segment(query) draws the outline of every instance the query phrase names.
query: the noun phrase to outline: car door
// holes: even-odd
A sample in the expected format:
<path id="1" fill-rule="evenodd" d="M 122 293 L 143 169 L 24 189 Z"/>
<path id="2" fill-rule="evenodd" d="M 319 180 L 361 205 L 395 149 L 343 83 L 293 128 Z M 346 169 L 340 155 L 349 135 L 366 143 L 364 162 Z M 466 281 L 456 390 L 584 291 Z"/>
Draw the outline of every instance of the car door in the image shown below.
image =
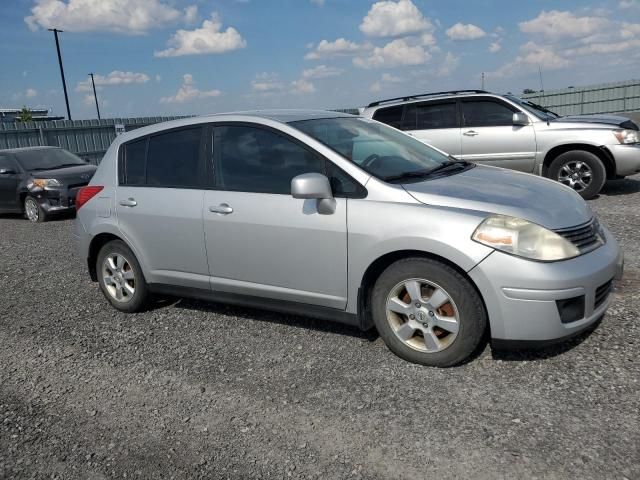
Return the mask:
<path id="1" fill-rule="evenodd" d="M 202 125 L 160 132 L 125 144 L 120 151 L 119 186 L 116 193 L 116 208 L 119 227 L 143 264 L 150 283 L 175 285 L 209 290 L 209 274 L 204 244 L 202 209 L 206 174 L 204 156 L 204 138 Z"/>
<path id="2" fill-rule="evenodd" d="M 15 211 L 19 209 L 17 189 L 20 178 L 19 168 L 15 160 L 10 155 L 0 154 L 0 210 L 11 211 Z"/>
<path id="3" fill-rule="evenodd" d="M 463 125 L 462 129 L 461 158 L 469 161 L 531 173 L 535 165 L 536 143 L 533 125 L 513 125 L 513 113 L 520 111 L 515 107 L 494 97 L 470 97 L 461 100 Z"/>
<path id="4" fill-rule="evenodd" d="M 436 147 L 453 156 L 459 156 L 461 152 L 461 133 L 458 115 L 458 111 L 455 99 L 421 102 L 406 104 L 402 125 L 402 129 L 422 142 Z"/>
<path id="5" fill-rule="evenodd" d="M 255 124 L 218 124 L 213 129 L 213 148 L 215 188 L 204 193 L 204 226 L 212 289 L 216 291 L 291 301 L 339 309 L 346 308 L 347 292 L 347 259 L 346 198 L 336 198 L 336 210 L 331 214 L 320 214 L 317 209 L 317 200 L 294 199 L 290 194 L 291 178 L 304 173 L 325 173 L 325 159 L 306 146 L 280 132 Z"/>

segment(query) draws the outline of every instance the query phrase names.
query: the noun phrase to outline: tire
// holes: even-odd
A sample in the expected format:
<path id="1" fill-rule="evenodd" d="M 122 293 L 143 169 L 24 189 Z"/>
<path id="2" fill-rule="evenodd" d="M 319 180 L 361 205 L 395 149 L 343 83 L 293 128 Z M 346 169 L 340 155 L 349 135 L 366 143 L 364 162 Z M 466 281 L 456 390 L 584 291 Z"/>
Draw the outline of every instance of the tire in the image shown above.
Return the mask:
<path id="1" fill-rule="evenodd" d="M 40 205 L 37 200 L 30 196 L 26 196 L 24 202 L 24 213 L 26 218 L 30 221 L 34 223 L 41 223 L 47 221 L 47 215 Z"/>
<path id="2" fill-rule="evenodd" d="M 594 198 L 600 191 L 606 181 L 606 170 L 602 161 L 594 154 L 586 151 L 578 150 L 573 150 L 564 153 L 555 158 L 550 165 L 548 169 L 548 177 L 572 188 L 584 198 L 589 199 Z M 578 179 L 582 184 L 575 181 Z M 591 178 L 588 182 L 586 178 Z M 584 176 L 588 173 L 589 177 Z M 578 177 L 570 175 L 578 175 Z"/>
<path id="3" fill-rule="evenodd" d="M 375 283 L 371 297 L 371 309 L 374 322 L 380 335 L 390 350 L 401 358 L 410 362 L 435 367 L 450 367 L 462 363 L 475 353 L 483 341 L 487 323 L 487 315 L 481 298 L 471 283 L 453 268 L 435 260 L 417 257 L 413 257 L 397 261 L 384 270 Z M 421 287 L 414 296 L 409 292 L 415 281 Z M 393 309 L 404 312 L 398 313 L 387 308 L 393 302 Z M 449 300 L 442 304 L 443 293 Z M 457 319 L 457 327 L 453 328 L 453 319 Z M 443 325 L 451 331 L 444 330 L 438 325 Z M 417 302 L 415 297 L 421 297 Z"/>
<path id="4" fill-rule="evenodd" d="M 132 313 L 144 310 L 149 296 L 147 285 L 139 263 L 130 248 L 123 242 L 119 240 L 114 240 L 105 244 L 99 251 L 96 262 L 96 270 L 101 291 L 114 308 L 123 312 Z"/>

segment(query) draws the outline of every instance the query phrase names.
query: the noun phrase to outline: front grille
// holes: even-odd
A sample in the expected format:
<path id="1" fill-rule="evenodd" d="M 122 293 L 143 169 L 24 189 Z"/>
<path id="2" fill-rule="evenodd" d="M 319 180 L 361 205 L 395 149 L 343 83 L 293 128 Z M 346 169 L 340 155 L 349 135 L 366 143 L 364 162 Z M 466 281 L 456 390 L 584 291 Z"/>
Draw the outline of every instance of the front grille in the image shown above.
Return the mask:
<path id="1" fill-rule="evenodd" d="M 589 252 L 597 248 L 603 244 L 603 241 L 599 233 L 599 227 L 597 219 L 592 219 L 592 220 L 584 224 L 569 228 L 555 230 L 555 232 L 567 239 L 578 248 L 581 254 Z"/>
<path id="2" fill-rule="evenodd" d="M 607 282 L 596 289 L 595 296 L 594 305 L 594 309 L 596 309 L 601 305 L 602 305 L 607 298 L 612 289 L 613 279 L 612 279 Z"/>

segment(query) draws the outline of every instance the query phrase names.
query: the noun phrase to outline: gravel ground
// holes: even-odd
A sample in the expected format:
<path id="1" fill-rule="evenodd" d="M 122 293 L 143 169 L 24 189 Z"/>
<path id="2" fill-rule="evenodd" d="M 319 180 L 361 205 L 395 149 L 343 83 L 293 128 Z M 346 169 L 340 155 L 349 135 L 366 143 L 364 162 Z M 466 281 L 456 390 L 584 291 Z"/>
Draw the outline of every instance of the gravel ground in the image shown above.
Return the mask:
<path id="1" fill-rule="evenodd" d="M 626 253 L 626 273 L 604 322 L 593 333 L 551 350 L 513 354 L 485 351 L 472 362 L 454 369 L 439 370 L 408 364 L 391 354 L 376 335 L 300 317 L 184 300 L 161 303 L 144 314 L 124 315 L 111 308 L 74 257 L 69 242 L 72 224 L 68 219 L 36 226 L 16 217 L 0 217 L 0 477 L 5 478 L 366 478 L 640 478 L 640 367 L 639 354 L 640 272 L 640 176 L 609 184 L 602 196 L 590 204 L 621 242 Z"/>

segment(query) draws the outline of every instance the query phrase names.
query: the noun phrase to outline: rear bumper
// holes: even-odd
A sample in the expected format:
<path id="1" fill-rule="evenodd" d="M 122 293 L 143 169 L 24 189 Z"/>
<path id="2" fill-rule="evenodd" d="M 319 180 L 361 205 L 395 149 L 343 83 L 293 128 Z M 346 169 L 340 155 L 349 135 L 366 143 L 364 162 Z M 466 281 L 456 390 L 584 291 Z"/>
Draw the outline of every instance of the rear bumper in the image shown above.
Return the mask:
<path id="1" fill-rule="evenodd" d="M 566 261 L 549 263 L 535 262 L 497 252 L 491 254 L 473 269 L 469 273 L 482 294 L 489 316 L 492 340 L 498 344 L 512 341 L 547 342 L 559 341 L 580 333 L 594 324 L 603 316 L 610 303 L 610 282 L 621 276 L 623 265 L 623 256 L 614 238 L 606 231 L 607 241 L 605 245 L 587 254 Z M 563 320 L 561 314 L 561 300 L 576 299 L 584 307 L 577 317 Z"/>
<path id="2" fill-rule="evenodd" d="M 640 145 L 637 144 L 633 145 L 608 145 L 606 148 L 610 151 L 614 158 L 616 167 L 616 174 L 620 176 L 628 176 L 636 173 L 640 173 Z"/>

